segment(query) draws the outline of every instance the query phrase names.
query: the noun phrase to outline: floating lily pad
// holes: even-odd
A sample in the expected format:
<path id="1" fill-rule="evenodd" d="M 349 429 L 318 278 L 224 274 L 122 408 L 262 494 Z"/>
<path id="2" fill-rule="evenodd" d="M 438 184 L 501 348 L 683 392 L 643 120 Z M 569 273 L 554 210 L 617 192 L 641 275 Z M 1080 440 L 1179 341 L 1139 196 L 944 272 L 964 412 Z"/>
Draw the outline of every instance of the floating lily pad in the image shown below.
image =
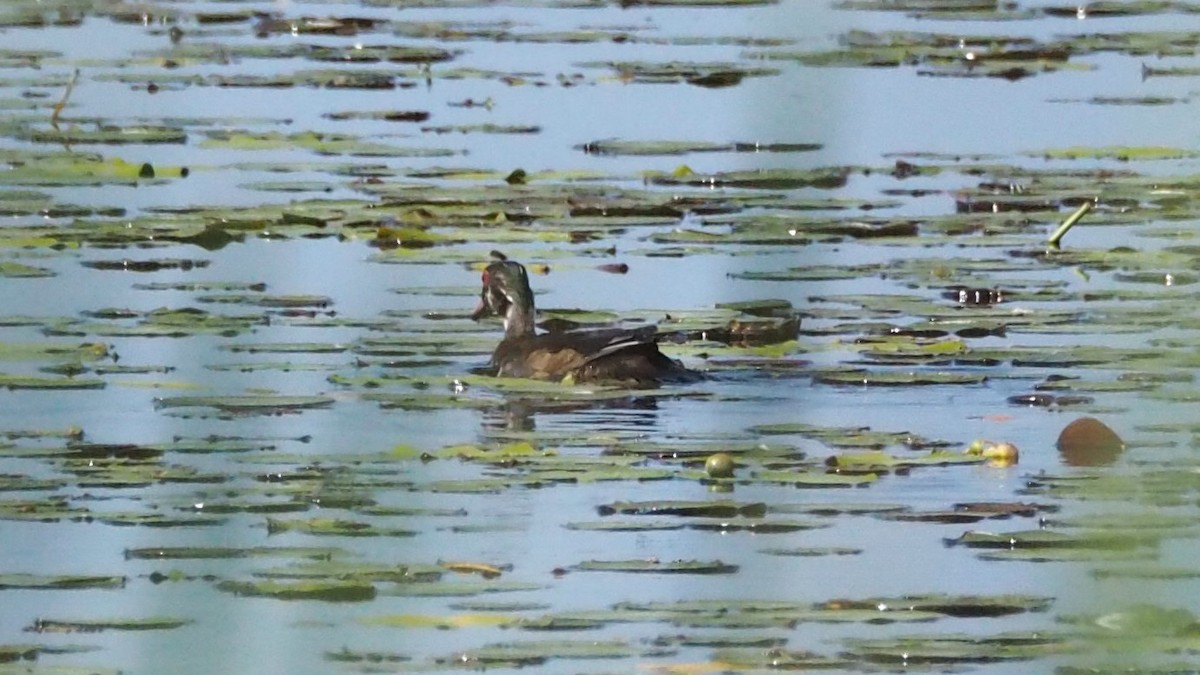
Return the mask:
<path id="1" fill-rule="evenodd" d="M 216 149 L 245 150 L 305 149 L 324 155 L 344 155 L 360 157 L 427 157 L 450 156 L 455 154 L 453 150 L 430 148 L 404 148 L 377 142 L 366 141 L 348 134 L 322 134 L 311 132 L 302 132 L 288 135 L 276 132 L 216 131 L 208 133 L 208 138 L 200 143 L 200 147 Z"/>
<path id="2" fill-rule="evenodd" d="M 758 550 L 764 555 L 784 557 L 818 557 L 859 555 L 863 553 L 863 549 L 846 547 L 809 547 L 779 548 L 771 547 Z"/>
<path id="3" fill-rule="evenodd" d="M 844 642 L 848 656 L 870 662 L 885 664 L 929 664 L 984 663 L 1026 660 L 1072 651 L 1062 636 L 1042 632 L 1038 633 L 1017 633 L 988 636 L 944 635 L 917 636 L 883 639 L 849 639 Z"/>
<path id="4" fill-rule="evenodd" d="M 730 172 L 711 174 L 700 174 L 686 168 L 669 174 L 663 173 L 650 174 L 649 179 L 653 184 L 672 186 L 681 185 L 701 187 L 727 187 L 768 190 L 791 189 L 810 187 L 830 189 L 842 187 L 846 184 L 850 169 L 839 167 L 803 170 L 799 169 L 765 169 L 756 171 Z"/>
<path id="5" fill-rule="evenodd" d="M 639 521 L 617 520 L 573 522 L 565 523 L 564 528 L 573 530 L 610 532 L 651 532 L 675 530 L 681 530 L 685 528 L 685 523 L 674 521 Z"/>
<path id="6" fill-rule="evenodd" d="M 314 535 L 359 537 L 368 536 L 406 537 L 417 535 L 415 531 L 399 528 L 389 528 L 376 526 L 369 523 L 328 518 L 316 518 L 305 520 L 287 520 L 272 518 L 268 518 L 267 526 L 270 533 L 295 532 Z"/>
<path id="7" fill-rule="evenodd" d="M 329 408 L 335 399 L 319 396 L 181 396 L 156 399 L 156 407 L 165 409 L 176 408 L 207 407 L 229 412 L 252 414 L 275 414 L 310 409 Z"/>
<path id="8" fill-rule="evenodd" d="M 22 376 L 0 373 L 0 388 L 6 388 L 12 390 L 79 390 L 102 389 L 107 385 L 104 380 L 95 378 L 56 377 Z"/>
<path id="9" fill-rule="evenodd" d="M 17 278 L 42 278 L 55 276 L 55 273 L 49 269 L 11 261 L 0 261 L 0 277 Z"/>
<path id="10" fill-rule="evenodd" d="M 241 596 L 272 598 L 282 600 L 313 600 L 329 602 L 362 602 L 374 599 L 377 593 L 373 585 L 349 581 L 305 581 L 301 582 L 249 581 L 243 582 L 228 580 L 216 584 L 219 590 Z"/>
<path id="11" fill-rule="evenodd" d="M 450 630 L 459 628 L 490 627 L 507 628 L 517 623 L 518 618 L 496 614 L 463 614 L 441 615 L 400 614 L 368 617 L 361 620 L 364 625 L 408 629 L 429 629 Z"/>
<path id="12" fill-rule="evenodd" d="M 983 463 L 988 460 L 983 455 L 937 451 L 924 455 L 899 457 L 878 451 L 854 453 L 841 453 L 830 457 L 825 461 L 828 466 L 844 470 L 853 469 L 874 471 L 925 466 L 971 465 Z"/>
<path id="13" fill-rule="evenodd" d="M 840 370 L 836 370 L 814 373 L 814 380 L 823 384 L 886 387 L 926 386 L 941 385 L 978 385 L 987 381 L 987 376 L 982 374 L 941 371 L 937 372 L 912 371 L 904 372 L 874 372 L 866 370 Z"/>
<path id="14" fill-rule="evenodd" d="M 695 63 L 679 62 L 654 63 L 648 62 L 622 61 L 602 63 L 591 62 L 579 64 L 583 67 L 594 68 L 608 68 L 616 72 L 616 76 L 622 80 L 640 83 L 657 84 L 683 82 L 709 88 L 719 88 L 737 85 L 746 77 L 760 77 L 777 75 L 779 71 L 773 68 L 751 67 L 742 64 L 726 62 Z"/>
<path id="15" fill-rule="evenodd" d="M 72 144 L 76 145 L 89 144 L 182 144 L 187 142 L 187 133 L 181 129 L 165 127 L 129 127 L 101 126 L 94 129 L 83 127 L 75 127 L 58 130 L 50 129 L 36 130 L 31 133 L 31 140 L 40 143 Z M 153 171 L 150 176 L 144 177 L 154 178 Z"/>
<path id="16" fill-rule="evenodd" d="M 0 574 L 0 589 L 70 590 L 85 589 L 119 589 L 124 587 L 126 583 L 126 578 L 121 576 L 45 576 L 29 574 Z"/>
<path id="17" fill-rule="evenodd" d="M 613 659 L 633 657 L 641 653 L 639 649 L 619 640 L 548 640 L 544 641 L 526 641 L 490 644 L 476 649 L 468 649 L 447 658 L 459 663 L 479 668 L 510 668 L 542 665 L 548 660 L 557 658 L 576 659 Z"/>
<path id="18" fill-rule="evenodd" d="M 1034 549 L 1045 548 L 1111 550 L 1127 550 L 1154 540 L 1153 536 L 1137 536 L 1132 533 L 1118 534 L 1089 533 L 1073 534 L 1049 530 L 1028 530 L 1008 533 L 998 533 L 979 531 L 969 531 L 957 538 L 945 540 L 948 545 L 960 545 L 972 548 Z"/>
<path id="19" fill-rule="evenodd" d="M 55 619 L 37 619 L 27 630 L 40 633 L 92 633 L 106 631 L 136 631 L 169 630 L 179 628 L 191 623 L 191 620 L 168 617 L 156 617 L 141 619 L 99 619 L 77 620 Z"/>
<path id="20" fill-rule="evenodd" d="M 728 667 L 747 670 L 766 669 L 806 670 L 846 669 L 855 667 L 853 661 L 799 650 L 724 647 L 713 652 L 713 660 Z"/>
<path id="21" fill-rule="evenodd" d="M 588 154 L 607 156 L 645 156 L 678 155 L 703 152 L 802 152 L 819 150 L 822 146 L 814 143 L 768 143 L 746 142 L 721 143 L 678 141 L 637 141 L 613 139 L 606 139 L 589 142 L 575 147 Z"/>
<path id="22" fill-rule="evenodd" d="M 1046 150 L 1041 152 L 1028 154 L 1044 157 L 1048 159 L 1064 159 L 1099 158 L 1117 159 L 1123 161 L 1179 159 L 1200 156 L 1197 151 L 1185 149 L 1160 146 L 1122 147 L 1072 147 Z"/>
<path id="23" fill-rule="evenodd" d="M 618 502 L 598 507 L 600 515 L 626 514 L 633 515 L 698 517 L 715 518 L 726 518 L 738 516 L 753 517 L 761 517 L 766 514 L 767 508 L 766 504 L 758 503 L 745 504 L 725 501 L 706 502 L 664 501 L 662 502 Z"/>
<path id="24" fill-rule="evenodd" d="M 680 574 L 732 574 L 738 572 L 738 565 L 724 563 L 718 560 L 714 561 L 681 560 L 671 561 L 663 561 L 652 559 L 646 560 L 612 560 L 608 561 L 592 560 L 579 563 L 573 568 L 582 571 L 595 571 L 645 573 Z"/>
<path id="25" fill-rule="evenodd" d="M 800 488 L 838 488 L 861 487 L 866 486 L 877 480 L 877 474 L 864 471 L 848 474 L 808 471 L 801 471 L 797 472 L 777 470 L 753 472 L 752 476 L 754 480 L 770 483 L 777 483 L 790 485 Z"/>

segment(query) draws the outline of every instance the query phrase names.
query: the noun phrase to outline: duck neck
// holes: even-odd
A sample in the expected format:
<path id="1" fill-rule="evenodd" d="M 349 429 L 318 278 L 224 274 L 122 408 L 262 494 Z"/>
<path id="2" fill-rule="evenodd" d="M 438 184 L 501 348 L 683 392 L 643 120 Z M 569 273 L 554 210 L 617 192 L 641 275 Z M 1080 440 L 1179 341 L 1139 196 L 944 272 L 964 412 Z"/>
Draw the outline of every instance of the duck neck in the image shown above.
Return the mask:
<path id="1" fill-rule="evenodd" d="M 535 332 L 534 327 L 535 323 L 533 307 L 522 303 L 512 303 L 509 307 L 504 318 L 505 332 L 506 339 L 534 336 Z"/>

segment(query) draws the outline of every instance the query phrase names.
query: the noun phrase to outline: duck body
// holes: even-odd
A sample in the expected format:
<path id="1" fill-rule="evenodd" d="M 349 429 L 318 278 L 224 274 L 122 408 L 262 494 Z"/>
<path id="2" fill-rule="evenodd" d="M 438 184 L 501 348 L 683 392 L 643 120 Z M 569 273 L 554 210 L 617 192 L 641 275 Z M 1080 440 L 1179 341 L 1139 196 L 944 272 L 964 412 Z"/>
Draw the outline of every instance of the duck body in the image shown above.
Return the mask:
<path id="1" fill-rule="evenodd" d="M 489 264 L 482 276 L 483 287 L 478 305 L 472 316 L 476 320 L 489 315 L 503 317 L 506 334 L 492 355 L 491 368 L 498 376 L 581 382 L 616 381 L 639 385 L 652 385 L 664 382 L 684 382 L 700 380 L 700 375 L 665 355 L 657 347 L 655 326 L 636 329 L 612 329 L 573 331 L 538 335 L 535 330 L 535 312 L 533 298 L 525 268 L 515 261 L 503 260 Z"/>

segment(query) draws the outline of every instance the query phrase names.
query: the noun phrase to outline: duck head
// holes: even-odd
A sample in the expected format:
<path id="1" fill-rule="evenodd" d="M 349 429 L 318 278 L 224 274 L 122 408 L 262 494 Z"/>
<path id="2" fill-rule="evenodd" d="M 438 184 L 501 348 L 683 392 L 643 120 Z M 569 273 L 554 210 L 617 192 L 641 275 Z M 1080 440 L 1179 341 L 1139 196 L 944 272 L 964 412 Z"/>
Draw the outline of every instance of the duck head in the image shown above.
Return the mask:
<path id="1" fill-rule="evenodd" d="M 478 320 L 486 316 L 498 316 L 504 319 L 506 338 L 532 336 L 534 332 L 534 302 L 525 267 L 515 261 L 501 260 L 489 264 L 482 274 L 482 288 L 478 305 L 472 314 L 472 319 Z"/>

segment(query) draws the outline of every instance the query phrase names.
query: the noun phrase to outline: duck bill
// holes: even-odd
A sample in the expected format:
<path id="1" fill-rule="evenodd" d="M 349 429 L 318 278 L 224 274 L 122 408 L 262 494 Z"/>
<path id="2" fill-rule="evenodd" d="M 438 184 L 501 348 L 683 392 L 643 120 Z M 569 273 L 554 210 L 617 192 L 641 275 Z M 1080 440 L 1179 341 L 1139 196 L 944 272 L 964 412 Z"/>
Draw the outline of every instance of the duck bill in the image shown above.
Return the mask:
<path id="1" fill-rule="evenodd" d="M 478 321 L 482 318 L 491 314 L 489 304 L 481 297 L 476 307 L 471 315 L 471 320 Z"/>

